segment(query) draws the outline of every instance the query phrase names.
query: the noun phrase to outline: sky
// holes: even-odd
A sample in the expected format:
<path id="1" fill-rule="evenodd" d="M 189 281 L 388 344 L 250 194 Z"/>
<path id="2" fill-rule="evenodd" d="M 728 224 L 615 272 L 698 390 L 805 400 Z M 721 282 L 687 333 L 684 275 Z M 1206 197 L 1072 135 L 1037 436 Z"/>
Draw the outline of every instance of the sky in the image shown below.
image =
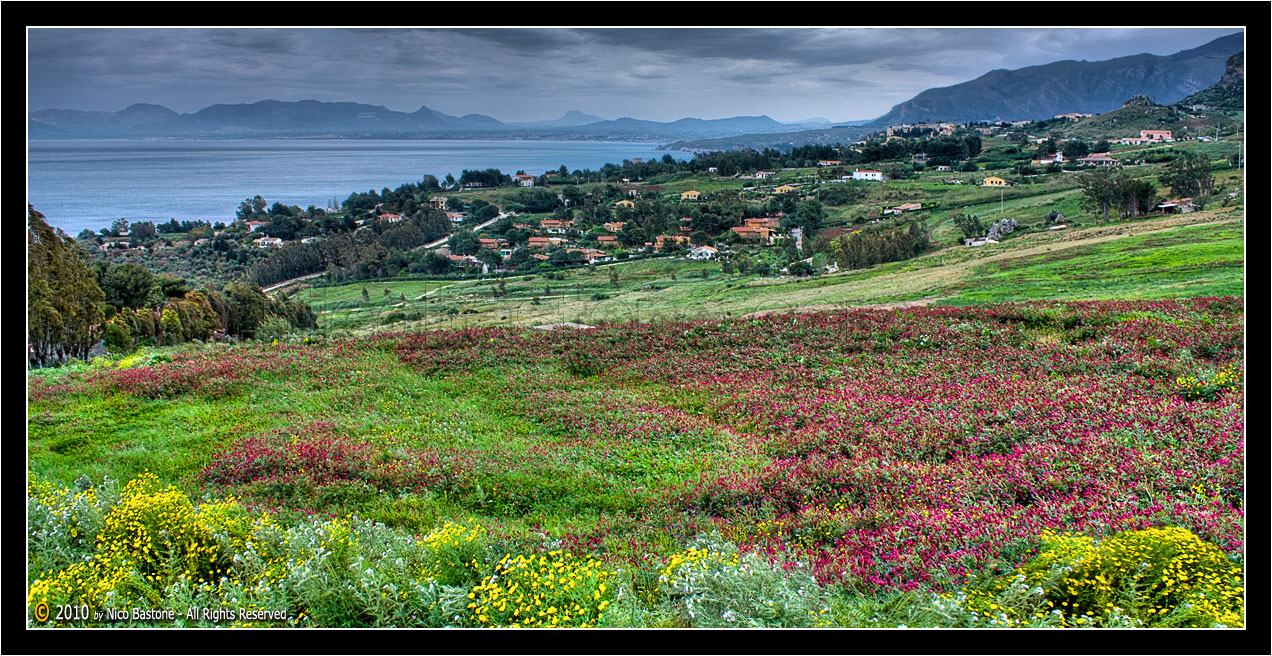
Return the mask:
<path id="1" fill-rule="evenodd" d="M 575 109 L 607 119 L 627 117 L 658 121 L 764 115 L 786 123 L 821 117 L 835 122 L 875 118 L 925 89 L 963 83 L 998 68 L 1015 69 L 1069 59 L 1095 61 L 1143 53 L 1166 55 L 1205 44 L 1242 28 L 769 28 L 454 28 L 439 29 L 297 28 L 29 28 L 28 33 L 28 109 L 120 110 L 134 103 L 153 103 L 187 114 L 214 104 L 309 100 L 358 102 L 410 113 L 424 105 L 450 115 L 484 114 L 505 122 L 549 120 Z"/>

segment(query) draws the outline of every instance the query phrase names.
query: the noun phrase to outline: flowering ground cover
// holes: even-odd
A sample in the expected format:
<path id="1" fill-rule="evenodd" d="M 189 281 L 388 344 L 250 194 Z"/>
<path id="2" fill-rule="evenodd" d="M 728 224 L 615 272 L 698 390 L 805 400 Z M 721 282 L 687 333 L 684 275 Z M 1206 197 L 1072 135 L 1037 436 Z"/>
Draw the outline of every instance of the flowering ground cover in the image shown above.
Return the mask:
<path id="1" fill-rule="evenodd" d="M 288 609 L 289 618 L 265 623 L 347 626 L 1230 626 L 1243 624 L 1244 501 L 1244 316 L 1241 298 L 1200 298 L 1164 301 L 1043 302 L 776 315 L 742 319 L 599 325 L 595 330 L 544 332 L 502 327 L 392 335 L 298 346 L 250 346 L 175 353 L 169 361 L 30 378 L 28 541 L 30 603 L 157 604 Z"/>

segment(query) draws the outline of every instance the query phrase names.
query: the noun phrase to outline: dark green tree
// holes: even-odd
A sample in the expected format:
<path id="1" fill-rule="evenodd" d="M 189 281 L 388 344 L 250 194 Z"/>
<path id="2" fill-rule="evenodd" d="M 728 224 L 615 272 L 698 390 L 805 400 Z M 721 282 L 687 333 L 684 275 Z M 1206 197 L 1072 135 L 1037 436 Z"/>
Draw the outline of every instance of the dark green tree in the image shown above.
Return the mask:
<path id="1" fill-rule="evenodd" d="M 1159 179 L 1165 185 L 1170 187 L 1173 195 L 1180 198 L 1189 197 L 1196 199 L 1209 196 L 1213 192 L 1214 182 L 1209 158 L 1202 154 L 1189 152 L 1177 156 L 1165 165 Z"/>
<path id="2" fill-rule="evenodd" d="M 87 263 L 87 254 L 66 234 L 49 226 L 44 216 L 28 205 L 28 283 L 27 324 L 30 365 L 41 366 L 71 358 L 87 359 L 88 352 L 101 335 L 104 318 L 102 306 L 105 296 L 92 269 Z"/>

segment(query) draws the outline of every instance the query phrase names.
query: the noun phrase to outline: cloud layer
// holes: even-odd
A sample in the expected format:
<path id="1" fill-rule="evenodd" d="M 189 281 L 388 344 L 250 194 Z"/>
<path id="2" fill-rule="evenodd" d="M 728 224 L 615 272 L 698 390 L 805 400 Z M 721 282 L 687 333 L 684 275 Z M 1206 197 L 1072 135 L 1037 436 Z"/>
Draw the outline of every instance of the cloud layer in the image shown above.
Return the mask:
<path id="1" fill-rule="evenodd" d="M 1142 53 L 1169 54 L 1204 44 L 1240 28 L 1154 29 L 806 29 L 802 28 L 650 29 L 375 29 L 41 28 L 28 30 L 29 109 L 118 110 L 137 102 L 160 104 L 184 113 L 219 103 L 248 103 L 265 99 L 354 101 L 411 112 L 423 105 L 451 114 L 485 113 L 505 122 L 551 119 L 573 109 L 610 118 L 623 116 L 668 121 L 690 116 L 705 118 L 766 114 L 784 122 L 819 116 L 838 121 L 872 118 L 925 89 L 964 82 L 997 68 L 1013 69 L 1067 59 L 1099 60 Z"/>

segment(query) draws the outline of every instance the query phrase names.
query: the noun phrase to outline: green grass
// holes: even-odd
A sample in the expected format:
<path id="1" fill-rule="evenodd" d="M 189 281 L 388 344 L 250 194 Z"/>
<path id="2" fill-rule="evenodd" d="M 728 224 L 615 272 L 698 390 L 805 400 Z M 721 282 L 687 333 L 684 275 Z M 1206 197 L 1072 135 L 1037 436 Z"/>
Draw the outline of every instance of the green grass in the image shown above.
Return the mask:
<path id="1" fill-rule="evenodd" d="M 857 306 L 922 300 L 962 304 L 1046 298 L 1168 298 L 1203 295 L 1242 295 L 1244 272 L 1244 233 L 1241 207 L 1215 209 L 1183 217 L 1153 217 L 1105 223 L 1074 224 L 1063 233 L 1031 228 L 1028 222 L 999 245 L 977 248 L 949 245 L 912 260 L 803 279 L 722 274 L 719 263 L 670 258 L 631 261 L 559 272 L 562 280 L 550 280 L 542 273 L 505 278 L 507 296 L 494 299 L 495 279 L 418 284 L 437 285 L 427 298 L 390 303 L 376 299 L 360 305 L 361 282 L 330 289 L 333 297 L 356 299 L 329 312 L 318 306 L 320 328 L 361 332 L 496 325 L 530 326 L 567 321 L 583 323 L 743 315 L 754 312 L 788 308 Z M 933 213 L 936 239 L 950 245 L 957 237 L 945 214 Z M 1064 214 L 1073 192 L 1061 190 L 1046 197 L 1065 199 L 1043 207 L 1059 207 Z M 1180 220 L 1221 223 L 1214 226 L 1173 226 Z M 385 323 L 395 309 L 408 317 Z M 608 279 L 611 268 L 619 273 L 617 288 Z M 1024 197 L 1012 203 L 1039 202 L 1036 197 Z"/>

